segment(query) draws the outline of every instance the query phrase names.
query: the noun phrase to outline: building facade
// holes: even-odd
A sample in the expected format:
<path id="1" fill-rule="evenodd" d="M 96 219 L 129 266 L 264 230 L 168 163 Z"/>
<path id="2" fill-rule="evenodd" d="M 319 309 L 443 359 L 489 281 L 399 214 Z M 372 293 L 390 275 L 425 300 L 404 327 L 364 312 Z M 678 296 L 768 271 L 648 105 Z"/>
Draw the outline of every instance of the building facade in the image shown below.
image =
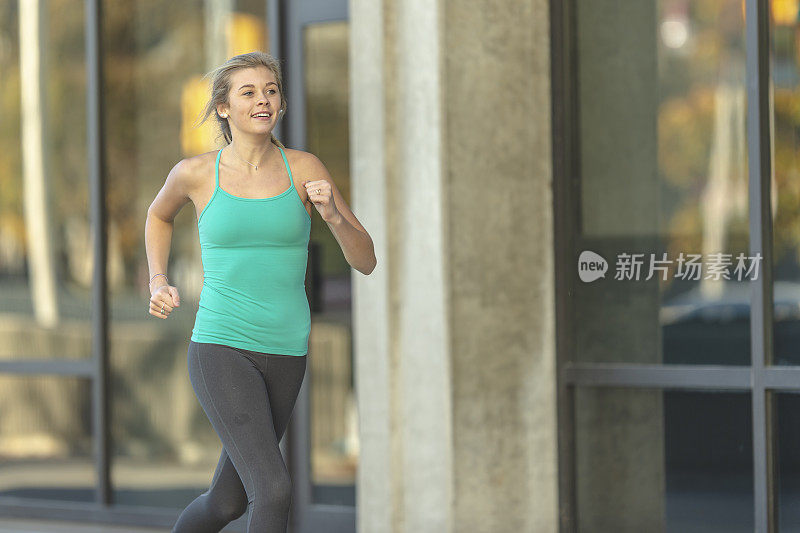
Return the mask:
<path id="1" fill-rule="evenodd" d="M 800 41 L 797 0 L 556 0 L 144 1 L 18 0 L 0 6 L 0 175 L 0 282 L 3 288 L 0 350 L 0 515 L 169 527 L 186 504 L 207 488 L 221 444 L 194 398 L 184 361 L 201 280 L 195 213 L 188 207 L 176 219 L 168 273 L 189 306 L 166 322 L 146 317 L 144 214 L 170 168 L 181 158 L 221 147 L 212 130 L 193 123 L 208 94 L 202 74 L 235 53 L 264 48 L 281 60 L 289 110 L 275 134 L 287 145 L 319 156 L 374 242 L 378 266 L 368 277 L 350 269 L 325 224 L 315 214 L 307 283 L 313 318 L 309 369 L 282 448 L 293 478 L 292 532 L 790 531 L 797 527 L 795 404 L 800 388 L 793 335 L 800 312 L 800 166 L 798 162 Z M 229 530 L 245 531 L 241 518 Z"/>

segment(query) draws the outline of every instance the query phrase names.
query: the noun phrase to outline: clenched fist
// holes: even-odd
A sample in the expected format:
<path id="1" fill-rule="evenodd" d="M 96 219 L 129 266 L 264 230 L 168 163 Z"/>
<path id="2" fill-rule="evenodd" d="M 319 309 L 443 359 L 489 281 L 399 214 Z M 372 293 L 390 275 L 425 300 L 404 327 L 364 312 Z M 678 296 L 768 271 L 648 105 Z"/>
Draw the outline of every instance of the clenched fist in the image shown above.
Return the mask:
<path id="1" fill-rule="evenodd" d="M 178 291 L 176 287 L 168 285 L 162 285 L 153 292 L 150 299 L 149 310 L 149 314 L 159 318 L 166 319 L 174 308 L 180 306 L 180 299 Z"/>

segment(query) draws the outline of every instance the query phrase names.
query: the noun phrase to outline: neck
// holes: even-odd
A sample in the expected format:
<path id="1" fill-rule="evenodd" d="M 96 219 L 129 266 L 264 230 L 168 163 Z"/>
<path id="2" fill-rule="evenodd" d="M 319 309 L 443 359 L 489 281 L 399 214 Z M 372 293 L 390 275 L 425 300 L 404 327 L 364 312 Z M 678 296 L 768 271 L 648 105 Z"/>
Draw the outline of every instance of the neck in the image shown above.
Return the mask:
<path id="1" fill-rule="evenodd" d="M 232 140 L 230 145 L 236 155 L 243 160 L 242 165 L 246 167 L 251 171 L 255 171 L 254 167 L 245 163 L 247 162 L 260 168 L 266 165 L 273 155 L 273 152 L 277 152 L 277 147 L 269 138 L 265 139 L 260 136 L 257 138 L 242 138 L 238 137 Z"/>

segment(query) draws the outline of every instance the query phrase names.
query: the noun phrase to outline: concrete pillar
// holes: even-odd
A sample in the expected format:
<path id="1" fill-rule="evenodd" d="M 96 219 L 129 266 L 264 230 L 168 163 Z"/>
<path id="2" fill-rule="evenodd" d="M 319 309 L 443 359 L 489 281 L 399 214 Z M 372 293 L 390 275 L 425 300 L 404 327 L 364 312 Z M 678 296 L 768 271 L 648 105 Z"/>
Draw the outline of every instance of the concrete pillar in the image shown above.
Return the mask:
<path id="1" fill-rule="evenodd" d="M 548 1 L 351 0 L 351 151 L 354 208 L 374 239 L 378 266 L 370 277 L 354 274 L 356 379 L 361 447 L 358 483 L 358 531 L 368 532 L 556 531 L 558 525 L 551 167 L 549 24 Z"/>

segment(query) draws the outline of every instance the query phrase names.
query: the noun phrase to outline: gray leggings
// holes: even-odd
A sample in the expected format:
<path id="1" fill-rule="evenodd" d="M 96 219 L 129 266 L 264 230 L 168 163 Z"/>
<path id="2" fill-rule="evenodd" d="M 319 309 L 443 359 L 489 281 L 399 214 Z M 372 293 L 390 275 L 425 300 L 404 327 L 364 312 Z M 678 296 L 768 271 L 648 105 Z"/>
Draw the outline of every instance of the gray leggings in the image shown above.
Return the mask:
<path id="1" fill-rule="evenodd" d="M 217 533 L 227 524 L 248 511 L 247 533 L 286 533 L 291 501 L 291 481 L 278 444 L 286 429 L 305 373 L 307 356 L 266 354 L 213 343 L 198 343 L 190 340 L 187 357 L 190 381 L 198 399 L 224 446 L 209 489 L 194 500 L 183 510 L 171 533 Z"/>

